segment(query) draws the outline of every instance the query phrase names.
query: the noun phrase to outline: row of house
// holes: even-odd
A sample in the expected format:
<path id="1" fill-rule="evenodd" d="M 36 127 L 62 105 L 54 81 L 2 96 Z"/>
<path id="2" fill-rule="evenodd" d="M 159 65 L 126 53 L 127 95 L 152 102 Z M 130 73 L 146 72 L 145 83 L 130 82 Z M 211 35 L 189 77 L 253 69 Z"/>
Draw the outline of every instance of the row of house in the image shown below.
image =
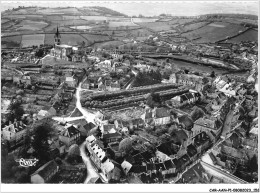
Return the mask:
<path id="1" fill-rule="evenodd" d="M 186 93 L 185 93 L 181 95 L 176 96 L 171 99 L 172 104 L 176 107 L 180 107 L 188 104 L 193 104 L 198 101 L 200 100 L 201 96 L 201 94 L 199 92 L 190 90 L 190 92 Z"/>
<path id="2" fill-rule="evenodd" d="M 169 82 L 171 83 L 175 83 L 182 84 L 188 86 L 193 89 L 200 92 L 204 87 L 204 86 L 209 83 L 210 85 L 212 81 L 212 78 L 208 77 L 199 76 L 194 74 L 187 74 L 179 72 L 175 73 L 174 72 L 171 76 L 170 74 Z"/>

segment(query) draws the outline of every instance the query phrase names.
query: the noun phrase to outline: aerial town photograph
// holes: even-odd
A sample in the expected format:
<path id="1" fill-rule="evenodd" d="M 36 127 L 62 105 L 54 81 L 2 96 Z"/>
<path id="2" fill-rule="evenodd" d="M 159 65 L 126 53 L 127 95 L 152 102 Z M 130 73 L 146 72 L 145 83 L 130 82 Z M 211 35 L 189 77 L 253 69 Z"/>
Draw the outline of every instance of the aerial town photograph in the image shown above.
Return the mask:
<path id="1" fill-rule="evenodd" d="M 1 184 L 258 184 L 258 1 L 246 2 L 173 2 L 156 3 L 148 2 L 114 2 L 62 1 L 2 1 L 1 6 Z"/>

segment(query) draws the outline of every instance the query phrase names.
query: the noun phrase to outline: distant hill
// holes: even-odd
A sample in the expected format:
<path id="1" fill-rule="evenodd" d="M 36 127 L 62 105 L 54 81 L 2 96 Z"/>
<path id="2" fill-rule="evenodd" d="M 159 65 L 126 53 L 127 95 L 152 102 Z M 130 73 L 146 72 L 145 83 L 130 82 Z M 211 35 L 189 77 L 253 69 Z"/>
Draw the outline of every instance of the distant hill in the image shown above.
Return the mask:
<path id="1" fill-rule="evenodd" d="M 15 15 L 37 14 L 42 15 L 53 15 L 57 14 L 76 15 L 82 16 L 85 15 L 91 15 L 96 16 L 100 15 L 115 16 L 127 17 L 127 15 L 121 13 L 110 9 L 108 8 L 96 6 L 92 7 L 84 7 L 80 8 L 72 7 L 57 7 L 53 8 L 45 7 L 27 7 L 19 6 L 19 7 L 3 11 L 1 14 L 2 16 Z"/>

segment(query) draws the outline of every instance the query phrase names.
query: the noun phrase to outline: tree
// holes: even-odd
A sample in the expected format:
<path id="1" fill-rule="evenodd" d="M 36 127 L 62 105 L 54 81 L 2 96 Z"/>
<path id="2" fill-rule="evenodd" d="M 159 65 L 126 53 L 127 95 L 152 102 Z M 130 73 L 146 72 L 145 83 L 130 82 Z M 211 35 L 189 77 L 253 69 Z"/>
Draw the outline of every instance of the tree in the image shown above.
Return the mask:
<path id="1" fill-rule="evenodd" d="M 204 116 L 205 112 L 200 108 L 196 106 L 195 106 L 191 114 L 191 117 L 193 121 L 195 121 L 200 118 Z"/>
<path id="2" fill-rule="evenodd" d="M 50 151 L 49 147 L 48 140 L 51 136 L 53 131 L 53 127 L 52 126 L 48 121 L 47 119 L 46 119 L 34 128 L 34 133 L 32 142 L 32 146 L 35 151 L 34 154 L 35 157 L 40 160 L 40 162 L 44 163 L 50 160 Z"/>
<path id="3" fill-rule="evenodd" d="M 258 164 L 257 159 L 255 154 L 249 161 L 248 164 L 248 171 L 252 173 L 251 174 L 254 172 L 257 172 L 258 170 Z"/>
<path id="4" fill-rule="evenodd" d="M 161 102 L 161 98 L 159 94 L 157 93 L 152 92 L 152 93 L 149 94 L 147 98 L 146 103 L 150 108 L 152 108 L 160 106 L 162 101 Z"/>
<path id="5" fill-rule="evenodd" d="M 43 57 L 44 53 L 44 50 L 43 49 L 39 49 L 35 52 L 35 56 L 40 58 Z"/>
<path id="6" fill-rule="evenodd" d="M 9 121 L 13 122 L 15 118 L 17 121 L 21 120 L 22 115 L 23 117 L 24 111 L 21 105 L 21 102 L 17 102 L 19 101 L 12 103 L 11 103 L 8 108 L 9 111 L 10 109 L 10 112 L 8 116 L 7 115 L 7 119 L 8 123 Z"/>
<path id="7" fill-rule="evenodd" d="M 214 71 L 212 71 L 210 77 L 215 78 L 216 76 Z"/>
<path id="8" fill-rule="evenodd" d="M 122 152 L 129 153 L 129 152 L 132 148 L 132 140 L 130 138 L 126 138 L 122 140 L 119 144 L 119 151 Z"/>

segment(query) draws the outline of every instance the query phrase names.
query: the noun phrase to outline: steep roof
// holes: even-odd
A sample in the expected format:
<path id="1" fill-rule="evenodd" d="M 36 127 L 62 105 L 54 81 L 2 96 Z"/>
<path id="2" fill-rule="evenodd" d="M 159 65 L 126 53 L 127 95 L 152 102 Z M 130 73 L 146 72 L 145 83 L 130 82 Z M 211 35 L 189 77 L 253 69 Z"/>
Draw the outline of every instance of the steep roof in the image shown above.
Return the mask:
<path id="1" fill-rule="evenodd" d="M 165 108 L 157 108 L 155 112 L 155 117 L 158 118 L 169 117 L 170 115 L 169 111 Z"/>
<path id="2" fill-rule="evenodd" d="M 47 177 L 50 176 L 51 173 L 54 173 L 52 172 L 58 168 L 58 167 L 57 163 L 53 160 L 52 160 L 48 162 L 35 171 L 31 176 L 38 174 L 39 175 L 40 175 L 45 181 Z"/>
<path id="3" fill-rule="evenodd" d="M 194 124 L 191 118 L 187 115 L 183 115 L 178 118 L 179 122 L 184 124 L 186 128 L 186 129 L 190 129 L 191 131 L 191 127 L 192 128 Z"/>
<path id="4" fill-rule="evenodd" d="M 192 157 L 197 154 L 197 151 L 195 147 L 191 144 L 187 147 L 187 155 L 188 153 L 189 157 Z"/>
<path id="5" fill-rule="evenodd" d="M 188 99 L 191 99 L 195 97 L 189 92 L 184 94 Z"/>
<path id="6" fill-rule="evenodd" d="M 217 129 L 215 126 L 215 121 L 210 119 L 204 118 L 205 117 L 201 118 L 198 118 L 200 119 L 196 120 L 194 124 L 206 127 L 212 129 Z"/>
<path id="7" fill-rule="evenodd" d="M 166 161 L 165 160 L 164 164 L 167 170 L 175 167 L 175 166 L 171 159 Z"/>
<path id="8" fill-rule="evenodd" d="M 79 131 L 75 126 L 71 125 L 71 126 L 61 132 L 61 135 L 66 137 L 70 137 L 69 138 L 79 133 Z"/>
<path id="9" fill-rule="evenodd" d="M 120 134 L 116 132 L 117 133 L 108 133 L 103 135 L 103 139 L 105 140 L 106 139 L 117 137 L 121 137 L 121 134 Z"/>

